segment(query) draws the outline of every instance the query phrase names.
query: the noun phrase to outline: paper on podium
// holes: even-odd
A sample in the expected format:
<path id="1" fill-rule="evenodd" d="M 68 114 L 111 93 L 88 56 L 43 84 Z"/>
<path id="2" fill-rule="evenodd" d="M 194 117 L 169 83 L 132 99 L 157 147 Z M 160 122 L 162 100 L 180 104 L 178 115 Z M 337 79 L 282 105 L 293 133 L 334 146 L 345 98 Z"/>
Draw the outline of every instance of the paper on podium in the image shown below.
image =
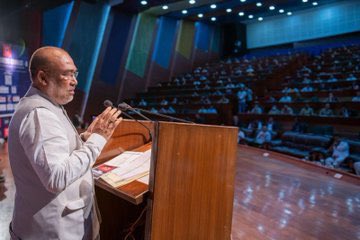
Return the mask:
<path id="1" fill-rule="evenodd" d="M 135 152 L 127 151 L 112 159 L 105 163 L 100 165 L 93 169 L 93 173 L 95 178 L 100 178 L 112 186 L 116 188 L 131 182 L 138 179 L 141 179 L 141 182 L 148 184 L 150 165 L 151 149 L 144 152 Z"/>

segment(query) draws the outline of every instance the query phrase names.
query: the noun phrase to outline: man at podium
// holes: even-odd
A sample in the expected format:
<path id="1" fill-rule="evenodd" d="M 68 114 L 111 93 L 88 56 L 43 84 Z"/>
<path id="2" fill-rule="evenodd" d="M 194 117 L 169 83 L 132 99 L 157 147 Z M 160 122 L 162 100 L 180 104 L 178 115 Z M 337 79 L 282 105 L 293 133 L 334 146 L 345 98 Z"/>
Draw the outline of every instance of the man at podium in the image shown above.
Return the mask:
<path id="1" fill-rule="evenodd" d="M 91 168 L 106 142 L 121 121 L 119 109 L 107 107 L 93 122 L 81 137 L 78 134 L 62 106 L 73 100 L 77 83 L 77 69 L 71 57 L 65 50 L 54 47 L 42 47 L 34 52 L 29 63 L 29 70 L 32 83 L 28 91 L 19 103 L 9 126 L 9 158 L 16 187 L 15 204 L 12 222 L 10 226 L 11 239 L 99 239 L 99 224 L 94 197 L 94 190 Z"/>

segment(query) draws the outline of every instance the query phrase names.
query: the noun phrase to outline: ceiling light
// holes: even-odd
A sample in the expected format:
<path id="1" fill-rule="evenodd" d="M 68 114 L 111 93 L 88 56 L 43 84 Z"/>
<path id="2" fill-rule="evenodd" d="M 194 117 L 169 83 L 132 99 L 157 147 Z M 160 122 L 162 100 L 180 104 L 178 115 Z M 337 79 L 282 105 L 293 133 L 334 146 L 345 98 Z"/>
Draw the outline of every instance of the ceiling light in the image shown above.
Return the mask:
<path id="1" fill-rule="evenodd" d="M 262 21 L 263 19 L 264 18 L 260 17 L 259 16 L 258 21 Z"/>
<path id="2" fill-rule="evenodd" d="M 216 17 L 212 17 L 211 20 L 212 21 L 216 21 Z"/>
<path id="3" fill-rule="evenodd" d="M 309 1 L 307 0 L 302 0 L 302 2 L 306 3 L 307 2 Z"/>
<path id="4" fill-rule="evenodd" d="M 256 5 L 257 7 L 261 7 L 263 5 L 261 4 L 263 3 L 260 2 L 256 3 Z"/>
<path id="5" fill-rule="evenodd" d="M 240 2 L 246 2 L 246 0 L 240 0 Z"/>
<path id="6" fill-rule="evenodd" d="M 195 4 L 197 2 L 194 0 L 189 0 L 190 5 L 191 4 Z"/>
<path id="7" fill-rule="evenodd" d="M 252 19 L 253 17 L 253 15 L 249 15 L 248 18 Z"/>
<path id="8" fill-rule="evenodd" d="M 287 16 L 288 14 L 289 16 L 292 15 L 292 12 L 287 12 Z"/>
<path id="9" fill-rule="evenodd" d="M 201 14 L 200 12 L 197 16 L 200 18 L 204 17 L 203 16 L 202 12 Z"/>
<path id="10" fill-rule="evenodd" d="M 212 4 L 211 6 L 210 4 L 210 8 L 215 9 L 217 7 L 216 4 Z"/>
<path id="11" fill-rule="evenodd" d="M 313 6 L 317 6 L 319 4 L 317 2 L 313 2 L 312 4 Z"/>
<path id="12" fill-rule="evenodd" d="M 140 3 L 143 5 L 147 5 L 147 1 L 141 1 Z"/>
<path id="13" fill-rule="evenodd" d="M 270 5 L 269 10 L 275 10 L 275 6 L 271 6 Z"/>
<path id="14" fill-rule="evenodd" d="M 167 7 L 169 6 L 166 5 L 162 6 L 162 8 L 163 10 L 167 10 L 169 8 Z"/>
<path id="15" fill-rule="evenodd" d="M 284 13 L 284 9 L 280 9 L 279 12 L 280 13 Z"/>
<path id="16" fill-rule="evenodd" d="M 244 12 L 239 12 L 238 15 L 240 16 L 244 16 Z"/>
<path id="17" fill-rule="evenodd" d="M 189 12 L 186 10 L 182 10 L 182 14 L 187 14 Z"/>
<path id="18" fill-rule="evenodd" d="M 226 12 L 230 13 L 231 11 L 232 13 L 232 9 L 228 8 L 227 10 L 226 8 Z"/>

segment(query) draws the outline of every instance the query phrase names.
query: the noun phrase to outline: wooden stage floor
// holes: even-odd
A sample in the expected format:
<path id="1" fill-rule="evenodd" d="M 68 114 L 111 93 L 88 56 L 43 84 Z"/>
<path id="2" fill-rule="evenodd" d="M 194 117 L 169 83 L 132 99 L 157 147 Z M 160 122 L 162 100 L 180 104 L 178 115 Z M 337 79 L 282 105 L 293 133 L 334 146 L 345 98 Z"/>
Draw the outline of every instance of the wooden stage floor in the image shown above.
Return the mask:
<path id="1" fill-rule="evenodd" d="M 345 175 L 340 179 L 334 177 L 335 172 L 278 153 L 268 152 L 269 156 L 263 156 L 264 150 L 239 145 L 237 161 L 232 233 L 232 240 L 249 239 L 274 239 L 278 240 L 285 239 L 332 239 L 351 240 L 360 239 L 360 177 L 353 177 Z M 0 183 L 0 240 L 9 239 L 8 226 L 12 213 L 15 190 L 7 156 L 6 145 L 0 152 L 0 166 L 6 177 L 5 183 Z"/>

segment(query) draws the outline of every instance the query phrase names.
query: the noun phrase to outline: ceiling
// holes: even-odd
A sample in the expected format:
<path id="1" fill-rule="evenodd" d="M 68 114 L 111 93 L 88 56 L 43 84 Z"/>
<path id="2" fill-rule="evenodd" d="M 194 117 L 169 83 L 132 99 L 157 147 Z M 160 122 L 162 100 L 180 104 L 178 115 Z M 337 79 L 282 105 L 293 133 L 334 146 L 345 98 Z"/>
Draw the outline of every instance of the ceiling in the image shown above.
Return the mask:
<path id="1" fill-rule="evenodd" d="M 194 21 L 207 21 L 219 24 L 223 24 L 237 22 L 246 23 L 265 20 L 270 17 L 278 16 L 288 14 L 294 15 L 296 12 L 307 9 L 314 9 L 323 5 L 347 0 L 244 0 L 195 0 L 195 4 L 190 4 L 188 0 L 169 0 L 165 1 L 153 0 L 147 0 L 147 5 L 142 5 L 140 0 L 126 0 L 117 6 L 120 9 L 130 12 L 145 12 L 153 14 L 157 16 L 165 16 L 180 19 L 186 19 Z M 212 3 L 216 5 L 216 8 L 211 8 Z M 273 10 L 269 9 L 271 5 L 275 8 Z M 257 6 L 257 3 L 261 3 L 261 6 Z M 243 16 L 239 16 L 240 12 L 242 12 Z M 181 12 L 184 10 L 188 11 L 185 13 Z M 283 12 L 278 12 L 281 8 Z M 210 20 L 215 17 L 215 21 Z M 162 8 L 166 5 L 167 9 Z M 198 16 L 202 13 L 202 17 Z"/>

